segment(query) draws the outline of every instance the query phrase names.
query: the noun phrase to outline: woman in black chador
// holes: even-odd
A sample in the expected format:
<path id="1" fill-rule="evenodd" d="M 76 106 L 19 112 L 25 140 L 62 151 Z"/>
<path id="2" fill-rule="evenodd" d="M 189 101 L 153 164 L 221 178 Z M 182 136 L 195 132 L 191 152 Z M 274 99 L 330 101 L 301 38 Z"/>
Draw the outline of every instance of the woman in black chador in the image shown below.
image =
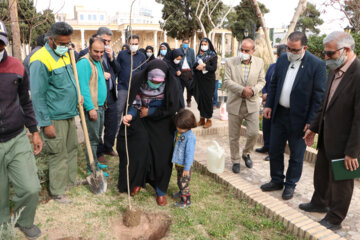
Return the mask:
<path id="1" fill-rule="evenodd" d="M 166 193 L 170 179 L 172 170 L 172 162 L 171 164 L 175 126 L 173 122 L 173 117 L 178 109 L 179 100 L 178 91 L 178 86 L 175 78 L 169 73 L 169 69 L 166 63 L 161 60 L 156 59 L 151 61 L 147 64 L 145 69 L 135 74 L 132 80 L 129 101 L 129 108 L 128 113 L 124 115 L 122 124 L 119 132 L 117 149 L 120 159 L 118 188 L 120 192 L 127 192 L 126 171 L 126 165 L 125 134 L 124 129 L 127 124 L 127 129 L 129 156 L 129 168 L 130 188 L 132 196 L 139 192 L 141 187 L 145 187 L 146 182 L 150 183 L 155 189 L 157 196 L 157 203 L 162 206 L 166 204 Z"/>
<path id="2" fill-rule="evenodd" d="M 208 128 L 212 126 L 211 120 L 213 112 L 213 98 L 215 87 L 215 81 L 216 79 L 215 72 L 217 68 L 217 55 L 213 46 L 211 42 L 208 38 L 204 38 L 200 40 L 200 44 L 194 67 L 194 83 L 193 87 L 194 95 L 196 101 L 198 105 L 198 109 L 200 112 L 200 121 L 198 122 L 198 126 L 203 126 L 204 128 Z"/>
<path id="3" fill-rule="evenodd" d="M 169 68 L 170 74 L 174 75 L 173 76 L 177 81 L 179 92 L 179 99 L 180 103 L 179 108 L 183 108 L 185 107 L 183 94 L 183 88 L 182 86 L 180 77 L 181 73 L 181 69 L 180 62 L 184 55 L 182 51 L 179 49 L 174 49 L 168 53 L 164 59 L 164 61 L 168 64 Z"/>

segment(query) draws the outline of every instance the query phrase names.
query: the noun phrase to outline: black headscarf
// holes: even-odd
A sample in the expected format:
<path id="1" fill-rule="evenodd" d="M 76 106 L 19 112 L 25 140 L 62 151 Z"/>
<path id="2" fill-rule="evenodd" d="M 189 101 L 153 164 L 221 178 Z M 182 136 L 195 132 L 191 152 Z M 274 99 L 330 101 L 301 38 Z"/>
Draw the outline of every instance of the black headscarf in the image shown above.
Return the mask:
<path id="1" fill-rule="evenodd" d="M 217 55 L 214 47 L 213 46 L 212 42 L 207 38 L 202 38 L 200 42 L 198 51 L 196 61 L 197 63 L 200 58 L 204 61 L 202 62 L 206 62 L 210 59 Z M 208 49 L 202 56 L 201 53 L 201 43 L 203 42 L 208 42 Z"/>
<path id="2" fill-rule="evenodd" d="M 152 46 L 147 46 L 145 49 L 145 53 L 147 60 L 148 61 L 154 60 L 155 58 L 154 54 L 154 50 Z M 150 49 L 151 50 L 153 54 L 152 53 L 151 57 L 148 57 L 146 54 L 148 49 L 149 50 Z"/>
<path id="3" fill-rule="evenodd" d="M 167 42 L 163 42 L 162 44 L 161 42 L 158 52 L 158 57 L 160 54 L 161 46 L 165 46 L 167 49 L 167 53 L 164 57 L 164 58 L 170 53 L 171 49 L 168 43 Z"/>
<path id="4" fill-rule="evenodd" d="M 184 54 L 182 50 L 178 48 L 179 49 L 175 49 L 170 52 L 165 56 L 164 60 L 166 61 L 170 68 L 175 68 L 173 69 L 180 70 L 178 69 L 180 64 L 176 64 L 174 63 L 174 59 L 175 59 L 180 56 L 184 57 Z"/>
<path id="5" fill-rule="evenodd" d="M 173 76 L 169 71 L 169 68 L 166 62 L 159 59 L 155 59 L 147 64 L 144 69 L 134 74 L 132 81 L 129 100 L 129 104 L 133 102 L 137 94 L 142 83 L 146 82 L 148 79 L 148 72 L 154 69 L 159 69 L 163 71 L 166 75 L 165 80 L 165 91 L 164 104 L 159 108 L 151 116 L 152 119 L 161 119 L 175 114 L 178 109 L 179 100 L 179 96 L 178 87 L 176 80 Z"/>
<path id="6" fill-rule="evenodd" d="M 130 50 L 130 49 L 129 45 L 125 44 L 124 44 L 121 49 L 122 51 L 125 46 L 126 50 Z"/>

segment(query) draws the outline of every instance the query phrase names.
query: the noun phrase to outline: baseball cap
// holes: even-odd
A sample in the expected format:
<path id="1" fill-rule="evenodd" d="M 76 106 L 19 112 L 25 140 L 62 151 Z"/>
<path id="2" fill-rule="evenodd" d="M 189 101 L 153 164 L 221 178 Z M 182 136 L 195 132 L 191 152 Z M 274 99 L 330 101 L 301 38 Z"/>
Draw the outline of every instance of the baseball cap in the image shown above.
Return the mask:
<path id="1" fill-rule="evenodd" d="M 7 36 L 8 38 L 7 31 L 5 25 L 1 20 L 0 23 L 0 41 L 3 41 L 5 45 L 8 45 L 8 40 Z"/>

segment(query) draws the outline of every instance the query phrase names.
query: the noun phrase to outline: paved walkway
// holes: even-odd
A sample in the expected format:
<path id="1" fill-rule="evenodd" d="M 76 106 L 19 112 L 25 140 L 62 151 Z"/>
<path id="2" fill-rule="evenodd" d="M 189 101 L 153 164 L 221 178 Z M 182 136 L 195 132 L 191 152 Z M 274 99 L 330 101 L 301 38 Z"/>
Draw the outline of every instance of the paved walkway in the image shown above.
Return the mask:
<path id="1" fill-rule="evenodd" d="M 231 171 L 232 164 L 230 158 L 230 151 L 229 146 L 228 133 L 224 130 L 227 125 L 227 121 L 219 121 L 219 109 L 214 111 L 213 123 L 213 134 L 207 135 L 201 135 L 197 137 L 197 142 L 195 159 L 206 163 L 207 146 L 215 139 L 225 150 L 226 154 L 226 162 L 225 167 L 231 174 L 248 182 L 259 188 L 263 183 L 270 181 L 269 162 L 263 160 L 266 155 L 254 152 L 251 156 L 253 161 L 253 169 L 247 169 L 243 161 L 241 163 L 241 167 L 240 174 L 233 174 Z M 297 208 L 300 203 L 307 202 L 311 199 L 313 192 L 313 179 L 314 165 L 308 162 L 304 162 L 303 174 L 297 186 L 293 199 L 284 202 L 281 197 L 282 191 L 278 191 L 267 193 L 297 211 L 302 213 L 315 221 L 319 221 L 323 218 L 324 214 L 314 213 L 307 213 Z M 360 182 L 356 180 L 354 192 L 349 212 L 343 223 L 343 228 L 336 232 L 341 236 L 347 239 L 357 240 L 360 239 Z M 241 150 L 244 147 L 246 138 L 241 136 L 240 143 Z M 191 108 L 198 119 L 199 115 L 195 105 Z M 287 168 L 288 154 L 285 157 L 285 163 Z M 195 131 L 202 130 L 200 129 L 196 129 Z M 218 130 L 215 131 L 216 127 Z"/>

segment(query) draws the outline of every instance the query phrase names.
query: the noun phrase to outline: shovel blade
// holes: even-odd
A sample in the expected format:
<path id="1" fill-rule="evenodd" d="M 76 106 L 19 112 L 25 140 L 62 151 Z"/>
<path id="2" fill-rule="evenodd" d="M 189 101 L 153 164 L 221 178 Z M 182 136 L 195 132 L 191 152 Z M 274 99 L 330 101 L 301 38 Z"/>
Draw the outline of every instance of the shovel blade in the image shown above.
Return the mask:
<path id="1" fill-rule="evenodd" d="M 90 186 L 91 191 L 95 194 L 101 194 L 106 192 L 107 188 L 107 182 L 105 177 L 104 176 L 102 171 L 98 171 L 98 172 L 93 173 L 86 178 L 87 181 Z"/>

